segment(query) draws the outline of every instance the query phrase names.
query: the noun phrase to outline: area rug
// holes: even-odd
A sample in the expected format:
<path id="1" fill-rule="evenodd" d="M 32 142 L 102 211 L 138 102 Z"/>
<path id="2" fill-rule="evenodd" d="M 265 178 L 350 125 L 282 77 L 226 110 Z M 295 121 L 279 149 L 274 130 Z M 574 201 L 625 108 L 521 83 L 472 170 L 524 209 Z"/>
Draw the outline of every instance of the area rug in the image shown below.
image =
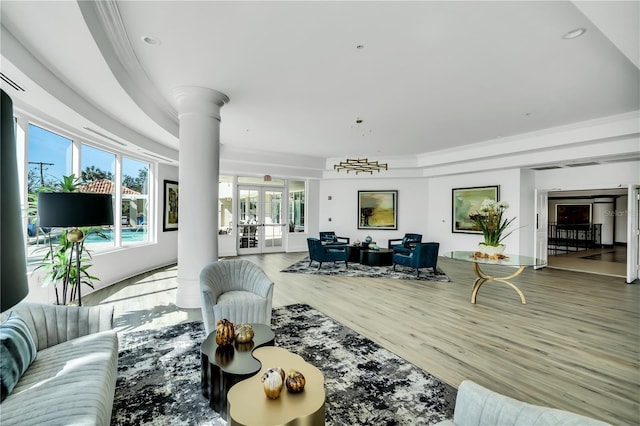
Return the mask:
<path id="1" fill-rule="evenodd" d="M 297 304 L 274 309 L 272 325 L 276 334 L 276 345 L 298 354 L 321 370 L 325 377 L 327 425 L 428 425 L 452 417 L 456 393 L 455 389 L 329 317 L 307 305 Z M 202 322 L 192 322 L 155 330 L 131 332 L 119 335 L 120 345 L 118 374 L 111 425 L 226 425 L 225 421 L 209 407 L 208 402 L 202 395 L 200 385 L 200 344 L 205 338 Z"/>
<path id="2" fill-rule="evenodd" d="M 438 268 L 435 274 L 431 268 L 420 270 L 420 276 L 416 278 L 416 273 L 414 268 L 410 268 L 400 265 L 396 265 L 396 271 L 394 271 L 392 266 L 383 266 L 377 267 L 364 265 L 357 263 L 349 263 L 346 269 L 344 262 L 323 262 L 322 267 L 318 269 L 318 263 L 314 261 L 309 267 L 309 257 L 305 258 L 282 270 L 281 272 L 286 272 L 301 273 L 323 275 L 335 275 L 353 277 L 364 277 L 375 278 L 398 279 L 421 280 L 448 282 L 449 278 L 442 269 Z"/>

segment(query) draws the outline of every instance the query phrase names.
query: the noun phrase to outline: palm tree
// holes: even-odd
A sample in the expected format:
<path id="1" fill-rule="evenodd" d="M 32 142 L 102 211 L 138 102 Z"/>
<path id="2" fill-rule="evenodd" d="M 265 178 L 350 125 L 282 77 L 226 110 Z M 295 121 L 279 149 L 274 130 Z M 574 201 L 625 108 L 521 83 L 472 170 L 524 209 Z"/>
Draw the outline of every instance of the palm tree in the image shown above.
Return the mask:
<path id="1" fill-rule="evenodd" d="M 108 171 L 104 171 L 101 169 L 93 165 L 86 167 L 81 173 L 81 177 L 83 182 L 88 182 L 97 181 L 102 179 L 106 179 L 113 180 L 113 173 Z"/>

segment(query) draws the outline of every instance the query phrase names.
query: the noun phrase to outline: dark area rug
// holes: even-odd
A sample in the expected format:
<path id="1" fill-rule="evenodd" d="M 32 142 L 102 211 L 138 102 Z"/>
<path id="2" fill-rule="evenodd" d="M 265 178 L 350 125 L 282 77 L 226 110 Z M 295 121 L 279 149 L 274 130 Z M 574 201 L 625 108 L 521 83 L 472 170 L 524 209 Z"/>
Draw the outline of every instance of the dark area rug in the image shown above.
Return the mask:
<path id="1" fill-rule="evenodd" d="M 396 265 L 396 271 L 393 271 L 393 266 L 383 266 L 377 267 L 364 265 L 357 263 L 349 263 L 346 269 L 344 262 L 324 262 L 319 270 L 318 263 L 314 261 L 309 267 L 309 257 L 305 258 L 282 270 L 281 272 L 286 272 L 301 273 L 323 275 L 336 275 L 354 277 L 366 277 L 375 278 L 398 279 L 423 280 L 447 282 L 451 280 L 442 269 L 437 268 L 437 273 L 434 273 L 431 268 L 420 269 L 420 276 L 416 277 L 415 269 L 406 267 L 401 265 Z"/>
<path id="2" fill-rule="evenodd" d="M 297 304 L 274 309 L 272 325 L 276 334 L 276 345 L 298 354 L 321 370 L 325 376 L 326 425 L 428 425 L 452 417 L 456 393 L 455 389 L 320 312 L 307 305 Z M 120 343 L 118 374 L 111 425 L 226 425 L 225 421 L 214 411 L 209 408 L 208 401 L 201 395 L 200 380 L 200 345 L 205 336 L 202 322 L 192 322 L 155 330 L 131 332 L 119 335 Z"/>

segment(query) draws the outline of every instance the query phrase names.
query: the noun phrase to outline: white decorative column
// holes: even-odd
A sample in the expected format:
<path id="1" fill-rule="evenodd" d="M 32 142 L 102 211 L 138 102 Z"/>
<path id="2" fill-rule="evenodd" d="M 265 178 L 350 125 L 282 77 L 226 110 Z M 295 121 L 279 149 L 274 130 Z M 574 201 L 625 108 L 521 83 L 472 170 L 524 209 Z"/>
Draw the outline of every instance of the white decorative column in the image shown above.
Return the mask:
<path id="1" fill-rule="evenodd" d="M 184 86 L 174 89 L 173 93 L 177 101 L 179 118 L 179 188 L 178 269 L 178 285 L 176 303 L 180 308 L 197 308 L 201 306 L 199 287 L 199 274 L 203 267 L 210 262 L 218 260 L 218 193 L 220 140 L 220 108 L 230 100 L 225 94 L 203 87 Z"/>

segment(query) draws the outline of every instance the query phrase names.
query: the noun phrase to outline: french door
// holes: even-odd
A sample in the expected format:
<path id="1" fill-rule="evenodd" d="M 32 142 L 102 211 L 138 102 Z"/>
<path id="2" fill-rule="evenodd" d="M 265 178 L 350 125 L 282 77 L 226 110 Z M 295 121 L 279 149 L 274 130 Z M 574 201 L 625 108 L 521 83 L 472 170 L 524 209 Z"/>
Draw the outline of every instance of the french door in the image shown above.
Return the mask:
<path id="1" fill-rule="evenodd" d="M 238 255 L 248 254 L 283 251 L 283 235 L 285 231 L 285 223 L 283 223 L 283 188 L 256 186 L 244 186 L 238 185 L 238 233 Z"/>

